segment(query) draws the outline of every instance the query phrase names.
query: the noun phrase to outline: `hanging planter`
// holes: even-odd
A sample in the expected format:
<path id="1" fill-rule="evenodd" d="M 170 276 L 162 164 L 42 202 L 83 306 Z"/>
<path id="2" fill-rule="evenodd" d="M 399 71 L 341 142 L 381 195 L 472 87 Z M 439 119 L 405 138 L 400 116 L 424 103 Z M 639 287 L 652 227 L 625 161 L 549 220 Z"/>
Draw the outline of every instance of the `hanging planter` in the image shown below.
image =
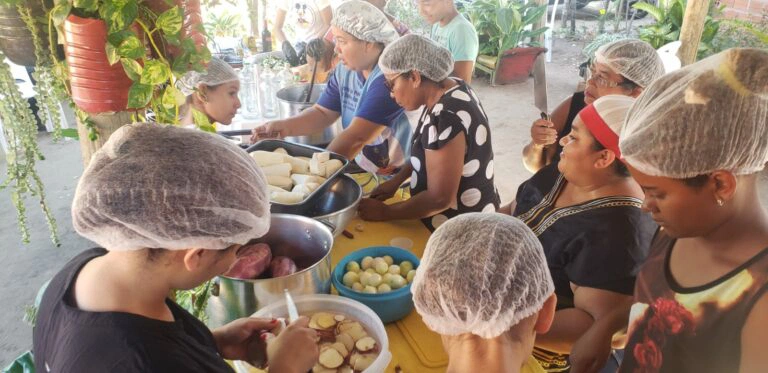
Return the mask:
<path id="1" fill-rule="evenodd" d="M 0 48 L 9 60 L 18 65 L 25 66 L 35 66 L 36 60 L 35 49 L 32 48 L 33 42 L 33 36 L 15 6 L 0 3 Z M 35 0 L 24 3 L 29 9 L 34 17 L 40 17 L 44 16 L 44 11 L 41 2 Z M 47 39 L 44 46 L 47 48 Z"/>
<path id="2" fill-rule="evenodd" d="M 126 109 L 128 101 L 129 90 L 133 82 L 126 74 L 122 65 L 118 63 L 111 65 L 108 60 L 105 48 L 107 41 L 107 25 L 103 20 L 86 18 L 70 15 L 64 23 L 65 54 L 69 72 L 70 83 L 72 98 L 78 107 L 88 113 L 97 113 L 122 111 Z"/>

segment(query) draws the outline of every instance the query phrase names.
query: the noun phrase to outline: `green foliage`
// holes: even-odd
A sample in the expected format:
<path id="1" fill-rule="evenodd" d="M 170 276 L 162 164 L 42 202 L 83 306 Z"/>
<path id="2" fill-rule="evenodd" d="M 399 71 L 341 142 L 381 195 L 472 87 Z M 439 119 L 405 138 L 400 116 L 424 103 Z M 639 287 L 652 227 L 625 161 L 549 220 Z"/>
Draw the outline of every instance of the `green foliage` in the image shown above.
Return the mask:
<path id="1" fill-rule="evenodd" d="M 473 24 L 480 38 L 480 49 L 479 54 L 497 56 L 505 51 L 519 46 L 524 43 L 530 46 L 539 46 L 534 39 L 546 31 L 546 27 L 528 30 L 527 27 L 532 25 L 546 15 L 547 5 L 536 6 L 534 2 L 523 3 L 516 0 L 477 0 L 463 5 L 465 14 Z"/>
<path id="2" fill-rule="evenodd" d="M 203 71 L 204 66 L 211 58 L 210 52 L 205 45 L 197 46 L 189 37 L 181 41 L 180 37 L 183 25 L 183 10 L 178 6 L 174 6 L 159 14 L 155 14 L 144 4 L 144 0 L 60 0 L 49 16 L 56 28 L 61 28 L 66 17 L 71 14 L 104 20 L 108 26 L 108 41 L 105 48 L 109 62 L 113 64 L 120 62 L 127 75 L 133 82 L 129 90 L 127 109 L 141 110 L 150 109 L 155 115 L 155 120 L 161 123 L 179 124 L 179 106 L 184 102 L 167 97 L 176 98 L 178 91 L 174 88 L 176 79 L 191 70 Z M 167 52 L 169 46 L 175 46 L 179 51 L 173 58 Z M 88 136 L 97 135 L 94 130 Z"/>
<path id="3" fill-rule="evenodd" d="M 209 19 L 204 25 L 206 30 L 209 35 L 219 37 L 233 37 L 241 35 L 243 30 L 241 23 L 240 15 L 235 14 L 231 14 L 227 12 L 218 13 L 213 13 L 209 15 Z"/>
<path id="4" fill-rule="evenodd" d="M 194 316 L 204 322 L 207 322 L 207 315 L 205 311 L 209 299 L 211 295 L 212 281 L 214 280 L 210 280 L 199 286 L 193 289 L 187 290 L 177 290 L 175 293 L 175 302 Z"/>
<path id="5" fill-rule="evenodd" d="M 688 0 L 659 0 L 658 6 L 643 2 L 636 3 L 632 6 L 639 10 L 645 11 L 655 19 L 656 23 L 643 26 L 639 28 L 639 38 L 649 43 L 657 49 L 670 42 L 679 40 L 680 32 L 682 25 L 686 6 Z M 713 41 L 719 30 L 721 21 L 716 18 L 722 13 L 725 6 L 717 6 L 713 0 L 710 4 L 708 16 L 706 18 L 704 28 L 699 46 L 698 54 L 698 58 L 703 58 L 718 51 L 713 42 Z"/>
<path id="6" fill-rule="evenodd" d="M 5 181 L 0 186 L 0 190 L 11 186 L 10 195 L 16 210 L 23 243 L 29 243 L 30 233 L 27 223 L 25 201 L 27 195 L 37 197 L 51 232 L 51 238 L 54 244 L 58 246 L 59 242 L 55 220 L 46 202 L 43 184 L 35 168 L 36 162 L 44 159 L 37 143 L 37 124 L 27 101 L 22 96 L 16 84 L 9 67 L 4 62 L 0 62 L 0 91 L 5 96 L 0 102 L 0 117 L 3 121 L 3 133 L 8 143 L 9 148 L 6 154 L 8 167 Z M 5 56 L 0 50 L 0 61 L 5 61 Z"/>

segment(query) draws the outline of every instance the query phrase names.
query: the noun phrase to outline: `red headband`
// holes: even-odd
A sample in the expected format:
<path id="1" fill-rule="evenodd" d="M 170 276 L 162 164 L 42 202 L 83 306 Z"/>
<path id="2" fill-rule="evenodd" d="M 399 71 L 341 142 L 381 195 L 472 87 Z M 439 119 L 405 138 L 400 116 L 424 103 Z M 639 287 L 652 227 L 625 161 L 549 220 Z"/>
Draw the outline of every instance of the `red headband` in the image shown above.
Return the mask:
<path id="1" fill-rule="evenodd" d="M 597 111 L 594 105 L 589 105 L 582 109 L 578 114 L 587 128 L 598 142 L 603 145 L 607 149 L 613 151 L 618 159 L 621 160 L 621 153 L 619 147 L 619 136 L 610 128 Z"/>

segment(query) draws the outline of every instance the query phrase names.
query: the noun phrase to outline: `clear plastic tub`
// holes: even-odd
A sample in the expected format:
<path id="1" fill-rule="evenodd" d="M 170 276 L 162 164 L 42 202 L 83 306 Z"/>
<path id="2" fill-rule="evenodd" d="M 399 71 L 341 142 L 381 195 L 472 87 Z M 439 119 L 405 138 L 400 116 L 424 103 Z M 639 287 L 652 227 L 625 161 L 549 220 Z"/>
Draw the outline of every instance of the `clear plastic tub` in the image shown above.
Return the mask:
<path id="1" fill-rule="evenodd" d="M 392 356 L 388 346 L 388 339 L 384 325 L 377 315 L 368 307 L 358 301 L 334 295 L 317 294 L 319 295 L 307 295 L 293 297 L 299 313 L 303 315 L 321 311 L 341 313 L 348 316 L 363 324 L 367 332 L 381 345 L 381 352 L 371 366 L 362 373 L 383 373 L 390 362 Z M 285 300 L 268 305 L 257 312 L 252 317 L 287 317 L 287 310 Z M 238 361 L 234 363 L 237 373 L 248 373 L 257 371 L 245 362 Z"/>

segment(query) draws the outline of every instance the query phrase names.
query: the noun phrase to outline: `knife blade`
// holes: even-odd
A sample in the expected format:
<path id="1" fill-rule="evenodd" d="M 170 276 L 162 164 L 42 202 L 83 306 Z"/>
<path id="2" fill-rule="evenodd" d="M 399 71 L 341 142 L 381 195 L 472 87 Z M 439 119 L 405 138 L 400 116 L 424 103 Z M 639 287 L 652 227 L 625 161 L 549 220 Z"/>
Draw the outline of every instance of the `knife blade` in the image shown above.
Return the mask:
<path id="1" fill-rule="evenodd" d="M 289 289 L 284 289 L 284 291 L 286 302 L 289 319 L 289 322 L 292 323 L 296 321 L 299 317 L 299 315 L 295 304 L 288 290 Z"/>
<path id="2" fill-rule="evenodd" d="M 236 130 L 218 131 L 217 134 L 224 136 L 242 136 L 251 135 L 252 133 L 252 129 L 244 129 L 242 130 Z"/>
<path id="3" fill-rule="evenodd" d="M 533 70 L 534 84 L 534 105 L 540 110 L 542 119 L 549 120 L 548 109 L 547 86 L 546 78 L 545 57 L 542 53 L 536 59 Z"/>

